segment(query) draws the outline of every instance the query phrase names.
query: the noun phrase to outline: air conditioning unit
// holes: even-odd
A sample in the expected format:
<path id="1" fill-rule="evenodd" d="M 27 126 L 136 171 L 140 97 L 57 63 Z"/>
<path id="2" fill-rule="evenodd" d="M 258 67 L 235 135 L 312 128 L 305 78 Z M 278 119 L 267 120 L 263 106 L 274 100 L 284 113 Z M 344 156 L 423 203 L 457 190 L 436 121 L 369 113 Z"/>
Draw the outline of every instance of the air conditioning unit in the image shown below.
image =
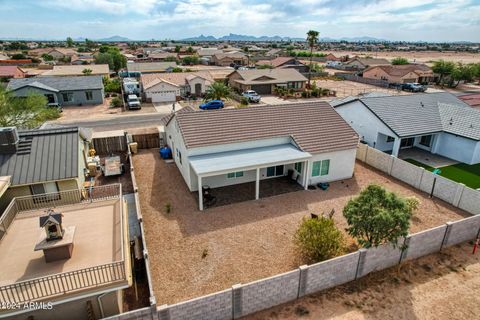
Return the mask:
<path id="1" fill-rule="evenodd" d="M 17 150 L 19 140 L 19 136 L 16 127 L 2 127 L 4 128 L 0 128 L 0 153 L 4 154 L 8 154 L 15 153 Z"/>

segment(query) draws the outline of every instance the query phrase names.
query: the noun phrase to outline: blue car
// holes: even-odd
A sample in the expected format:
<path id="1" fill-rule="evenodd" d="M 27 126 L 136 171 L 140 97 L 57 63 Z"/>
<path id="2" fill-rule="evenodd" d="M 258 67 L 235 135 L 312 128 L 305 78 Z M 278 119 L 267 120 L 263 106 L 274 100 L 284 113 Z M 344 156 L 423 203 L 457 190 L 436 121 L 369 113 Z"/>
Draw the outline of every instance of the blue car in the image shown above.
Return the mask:
<path id="1" fill-rule="evenodd" d="M 200 105 L 199 108 L 203 110 L 207 110 L 220 109 L 224 107 L 224 102 L 220 100 L 213 100 L 209 101 Z"/>

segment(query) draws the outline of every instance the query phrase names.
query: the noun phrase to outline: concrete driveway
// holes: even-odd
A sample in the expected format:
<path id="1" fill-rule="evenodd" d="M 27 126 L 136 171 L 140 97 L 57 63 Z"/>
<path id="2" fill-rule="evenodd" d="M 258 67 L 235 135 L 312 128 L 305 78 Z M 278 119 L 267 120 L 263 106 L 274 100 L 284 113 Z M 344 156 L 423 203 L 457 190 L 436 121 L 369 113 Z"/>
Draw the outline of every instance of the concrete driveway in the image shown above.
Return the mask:
<path id="1" fill-rule="evenodd" d="M 171 113 L 173 108 L 173 102 L 163 102 L 161 103 L 153 103 L 153 105 L 155 109 L 158 113 L 167 114 Z M 177 101 L 175 104 L 175 111 L 177 111 L 184 107 L 179 103 Z"/>

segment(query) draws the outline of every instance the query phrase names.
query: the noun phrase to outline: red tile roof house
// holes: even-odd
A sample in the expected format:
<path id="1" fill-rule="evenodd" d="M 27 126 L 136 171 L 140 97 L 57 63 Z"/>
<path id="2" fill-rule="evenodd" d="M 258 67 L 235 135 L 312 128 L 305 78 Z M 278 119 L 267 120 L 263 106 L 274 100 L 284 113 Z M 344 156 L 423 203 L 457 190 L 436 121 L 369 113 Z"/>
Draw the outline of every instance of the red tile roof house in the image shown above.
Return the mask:
<path id="1" fill-rule="evenodd" d="M 25 72 L 17 66 L 0 66 L 0 79 L 22 78 L 26 77 L 25 76 Z"/>
<path id="2" fill-rule="evenodd" d="M 261 190 L 260 181 L 282 177 L 289 175 L 292 180 L 307 189 L 309 185 L 351 178 L 353 174 L 357 146 L 360 139 L 355 132 L 330 105 L 324 102 L 314 102 L 283 105 L 253 106 L 248 108 L 215 110 L 207 111 L 188 109 L 182 110 L 165 118 L 165 134 L 168 146 L 172 149 L 174 160 L 190 191 L 199 191 L 199 209 L 203 210 L 204 206 L 202 186 L 213 188 L 245 183 L 251 183 L 255 185 L 252 199 L 259 199 Z"/>

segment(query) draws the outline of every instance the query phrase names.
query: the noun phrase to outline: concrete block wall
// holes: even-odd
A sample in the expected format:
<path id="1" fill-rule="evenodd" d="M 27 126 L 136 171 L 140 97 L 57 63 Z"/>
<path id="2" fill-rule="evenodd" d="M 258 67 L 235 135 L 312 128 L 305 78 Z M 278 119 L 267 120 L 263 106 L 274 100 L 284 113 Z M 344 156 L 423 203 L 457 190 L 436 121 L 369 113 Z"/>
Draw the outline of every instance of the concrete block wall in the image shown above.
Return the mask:
<path id="1" fill-rule="evenodd" d="M 241 290 L 241 311 L 239 314 L 235 309 L 235 318 L 246 315 L 284 303 L 290 301 L 297 299 L 299 286 L 300 270 L 298 269 L 293 271 L 282 274 L 243 285 L 237 290 Z"/>
<path id="2" fill-rule="evenodd" d="M 393 161 L 393 157 L 381 151 L 372 148 L 368 148 L 368 149 L 366 157 L 366 163 L 388 174 L 389 174 L 392 166 Z"/>
<path id="3" fill-rule="evenodd" d="M 434 196 L 447 202 L 453 204 L 454 202 L 456 192 L 459 184 L 458 183 L 448 179 L 441 176 L 437 176 L 433 194 Z"/>
<path id="4" fill-rule="evenodd" d="M 360 254 L 359 261 L 357 269 L 357 278 L 362 277 L 368 274 L 368 273 L 385 269 L 400 263 L 402 251 L 399 247 L 403 244 L 403 239 L 396 248 L 389 244 L 385 244 L 374 248 L 364 249 L 360 249 Z"/>
<path id="5" fill-rule="evenodd" d="M 363 162 L 366 162 L 366 158 L 368 146 L 365 144 L 360 143 L 358 146 L 356 155 L 356 159 L 357 159 Z"/>
<path id="6" fill-rule="evenodd" d="M 444 243 L 444 247 L 455 245 L 470 240 L 475 239 L 480 229 L 480 215 L 476 215 L 461 220 L 449 223 L 449 227 L 446 233 Z"/>
<path id="7" fill-rule="evenodd" d="M 225 290 L 215 293 L 165 307 L 160 307 L 158 312 L 159 314 L 159 320 L 168 320 L 172 319 L 185 320 L 215 320 L 232 319 L 232 289 Z"/>
<path id="8" fill-rule="evenodd" d="M 441 250 L 444 237 L 447 229 L 447 225 L 444 225 L 437 227 L 407 236 L 405 243 L 407 247 L 403 252 L 402 256 L 402 260 L 408 260 L 415 259 Z"/>
<path id="9" fill-rule="evenodd" d="M 480 215 L 480 192 L 476 190 L 472 189 L 468 187 L 464 187 L 464 189 L 459 201 L 458 207 L 472 214 L 476 215 Z"/>
<path id="10" fill-rule="evenodd" d="M 394 177 L 416 188 L 418 188 L 424 169 L 402 160 L 394 157 L 392 169 L 390 174 Z"/>
<path id="11" fill-rule="evenodd" d="M 152 313 L 152 308 L 150 307 L 146 307 L 144 308 L 135 310 L 127 312 L 117 315 L 106 318 L 103 318 L 103 320 L 141 320 L 139 319 L 146 320 L 153 320 Z"/>
<path id="12" fill-rule="evenodd" d="M 306 269 L 306 285 L 304 294 L 308 295 L 315 292 L 330 288 L 355 280 L 356 272 L 360 253 L 357 250 L 356 252 L 338 257 L 332 259 L 308 266 Z"/>
<path id="13" fill-rule="evenodd" d="M 435 177 L 435 175 L 428 171 L 424 170 L 419 184 L 419 189 L 422 191 L 430 194 L 432 190 L 433 184 Z"/>

